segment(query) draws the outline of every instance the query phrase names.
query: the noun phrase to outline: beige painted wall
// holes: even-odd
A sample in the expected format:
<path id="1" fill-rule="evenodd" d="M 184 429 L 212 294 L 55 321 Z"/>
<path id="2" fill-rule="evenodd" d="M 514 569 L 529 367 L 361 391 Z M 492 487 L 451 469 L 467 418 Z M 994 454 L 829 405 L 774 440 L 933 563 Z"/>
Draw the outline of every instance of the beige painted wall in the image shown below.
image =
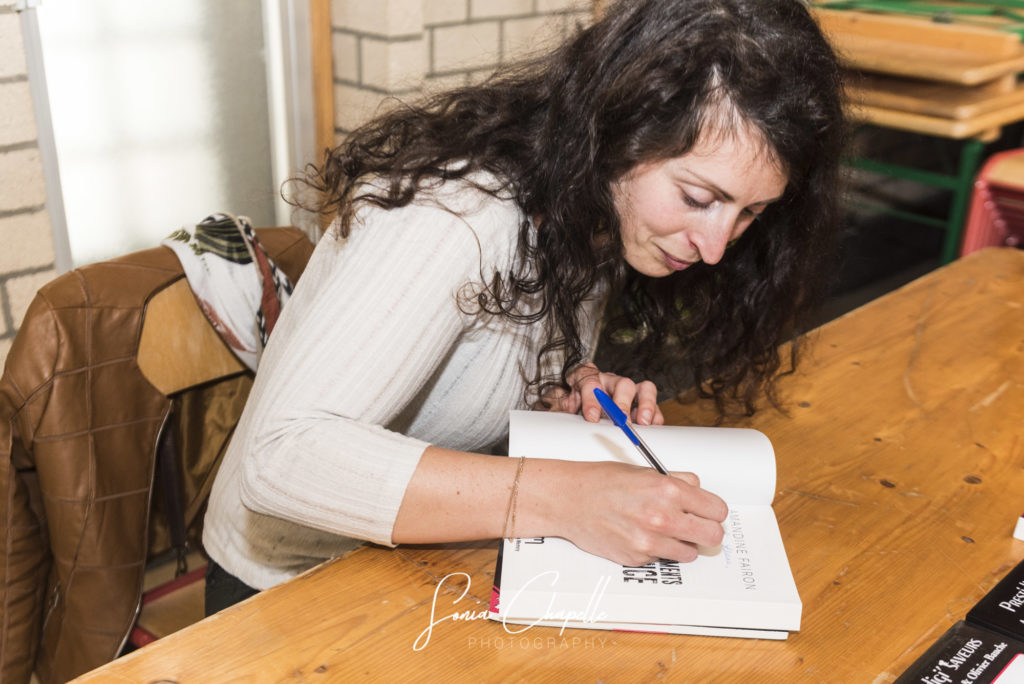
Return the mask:
<path id="1" fill-rule="evenodd" d="M 594 0 L 337 0 L 331 0 L 336 137 L 364 122 L 388 96 L 413 98 L 426 90 L 476 82 L 490 73 L 496 66 L 549 46 L 591 20 Z M 19 15 L 14 8 L 15 0 L 0 0 L 0 360 L 4 359 L 26 309 L 38 287 L 56 276 L 50 220 L 45 207 L 46 197 Z"/>

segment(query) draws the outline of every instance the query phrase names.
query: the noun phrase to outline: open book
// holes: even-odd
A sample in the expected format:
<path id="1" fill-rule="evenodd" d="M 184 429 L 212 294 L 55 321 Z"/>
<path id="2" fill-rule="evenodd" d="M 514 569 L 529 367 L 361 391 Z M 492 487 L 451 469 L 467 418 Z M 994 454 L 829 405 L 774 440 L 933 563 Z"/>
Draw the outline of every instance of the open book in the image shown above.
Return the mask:
<path id="1" fill-rule="evenodd" d="M 702 487 L 721 496 L 729 506 L 722 546 L 703 550 L 693 563 L 661 561 L 638 567 L 625 567 L 583 551 L 560 538 L 503 539 L 498 558 L 489 617 L 502 622 L 514 634 L 532 625 L 782 639 L 800 626 L 801 605 L 771 505 L 776 479 L 773 447 L 765 435 L 753 429 L 660 426 L 635 426 L 638 433 L 670 471 L 691 471 L 700 477 Z M 574 414 L 513 411 L 510 418 L 509 456 L 574 460 L 612 460 L 647 465 L 624 434 L 607 419 L 593 425 Z M 586 496 L 586 492 L 571 492 L 566 496 Z"/>

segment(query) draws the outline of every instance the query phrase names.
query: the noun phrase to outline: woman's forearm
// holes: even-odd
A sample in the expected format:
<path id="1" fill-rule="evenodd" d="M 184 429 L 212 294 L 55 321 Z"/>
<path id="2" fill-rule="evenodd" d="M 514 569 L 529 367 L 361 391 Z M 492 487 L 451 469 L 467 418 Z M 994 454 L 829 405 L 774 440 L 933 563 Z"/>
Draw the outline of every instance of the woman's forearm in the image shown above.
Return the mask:
<path id="1" fill-rule="evenodd" d="M 609 462 L 587 463 L 542 459 L 527 459 L 518 479 L 518 489 L 511 509 L 509 505 L 520 460 L 427 447 L 405 493 L 392 532 L 393 543 L 435 543 L 495 538 L 503 535 L 521 537 L 554 536 L 568 539 L 584 550 L 629 565 L 643 564 L 659 557 L 687 561 L 695 559 L 697 545 L 715 545 L 720 543 L 727 509 L 722 499 L 700 488 L 693 474 L 661 475 L 649 468 Z"/>
<path id="2" fill-rule="evenodd" d="M 514 532 L 505 529 L 509 503 L 519 463 L 516 459 L 461 452 L 430 446 L 425 451 L 407 489 L 394 524 L 392 539 L 393 543 L 430 543 L 495 538 Z M 546 528 L 538 518 L 543 510 L 531 502 L 540 492 L 527 493 L 522 481 L 530 477 L 520 473 L 520 493 L 517 497 L 515 534 L 521 536 L 540 536 Z"/>

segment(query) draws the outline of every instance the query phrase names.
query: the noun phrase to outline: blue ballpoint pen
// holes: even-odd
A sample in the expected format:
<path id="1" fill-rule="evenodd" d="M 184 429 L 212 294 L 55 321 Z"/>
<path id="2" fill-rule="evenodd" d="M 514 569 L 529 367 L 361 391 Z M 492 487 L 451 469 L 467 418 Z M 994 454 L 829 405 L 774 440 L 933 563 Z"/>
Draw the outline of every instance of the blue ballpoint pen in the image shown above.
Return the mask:
<path id="1" fill-rule="evenodd" d="M 668 475 L 668 472 L 646 444 L 640 437 L 628 424 L 628 419 L 626 415 L 614 402 L 609 395 L 599 388 L 595 388 L 594 393 L 605 412 L 615 425 L 623 431 L 649 464 L 661 474 Z"/>

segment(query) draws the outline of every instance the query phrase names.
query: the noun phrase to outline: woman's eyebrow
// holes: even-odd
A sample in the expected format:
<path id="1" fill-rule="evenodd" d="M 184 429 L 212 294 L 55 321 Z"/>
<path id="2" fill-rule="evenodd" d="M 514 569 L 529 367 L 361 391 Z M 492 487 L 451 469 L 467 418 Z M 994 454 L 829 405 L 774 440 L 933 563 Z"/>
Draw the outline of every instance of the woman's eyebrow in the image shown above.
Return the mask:
<path id="1" fill-rule="evenodd" d="M 693 177 L 705 185 L 709 189 L 720 196 L 725 200 L 729 202 L 735 201 L 733 196 L 720 187 L 713 181 L 689 169 L 685 169 L 685 173 Z"/>
<path id="2" fill-rule="evenodd" d="M 716 183 L 700 174 L 689 169 L 685 169 L 685 173 L 693 177 L 705 185 L 712 191 L 720 196 L 727 202 L 734 202 L 735 198 Z M 752 203 L 750 206 L 761 205 L 768 205 L 781 199 L 782 195 Z"/>

